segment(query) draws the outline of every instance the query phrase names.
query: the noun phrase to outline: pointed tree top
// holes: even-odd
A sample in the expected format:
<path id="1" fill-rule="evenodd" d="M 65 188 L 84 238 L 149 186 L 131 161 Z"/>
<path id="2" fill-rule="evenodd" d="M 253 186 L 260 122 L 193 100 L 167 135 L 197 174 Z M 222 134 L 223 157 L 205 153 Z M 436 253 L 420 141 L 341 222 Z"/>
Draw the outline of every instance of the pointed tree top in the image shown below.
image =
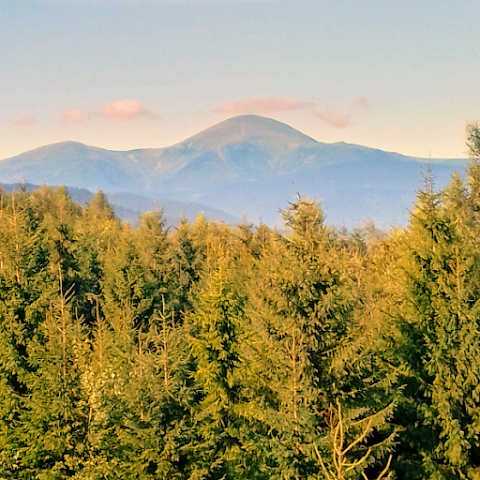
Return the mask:
<path id="1" fill-rule="evenodd" d="M 87 215 L 96 218 L 102 218 L 108 220 L 114 219 L 114 214 L 113 207 L 109 204 L 105 195 L 101 190 L 98 190 L 92 199 L 87 205 L 86 210 Z"/>
<path id="2" fill-rule="evenodd" d="M 318 229 L 323 225 L 324 219 L 324 214 L 318 202 L 307 199 L 299 199 L 297 202 L 290 204 L 287 210 L 283 211 L 282 215 L 287 226 L 291 228 L 293 232 L 298 234 L 303 235 Z"/>
<path id="3" fill-rule="evenodd" d="M 477 123 L 472 123 L 467 125 L 466 130 L 467 136 L 466 145 L 467 143 L 469 157 L 472 159 L 478 159 L 480 156 L 480 127 Z"/>

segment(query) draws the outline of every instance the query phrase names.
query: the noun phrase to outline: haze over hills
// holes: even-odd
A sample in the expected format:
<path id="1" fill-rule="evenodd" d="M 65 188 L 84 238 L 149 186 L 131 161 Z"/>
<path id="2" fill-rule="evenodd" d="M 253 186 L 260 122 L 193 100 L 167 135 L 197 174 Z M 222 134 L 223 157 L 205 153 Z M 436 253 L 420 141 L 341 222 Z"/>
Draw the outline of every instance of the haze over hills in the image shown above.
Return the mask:
<path id="1" fill-rule="evenodd" d="M 107 150 L 74 142 L 64 142 L 36 149 L 0 162 L 0 183 L 11 183 L 22 181 L 38 184 L 65 185 L 94 191 L 100 189 L 112 194 L 129 193 L 161 201 L 197 202 L 220 210 L 238 218 L 244 212 L 250 222 L 279 223 L 278 209 L 284 208 L 300 194 L 321 200 L 327 215 L 327 222 L 353 227 L 361 225 L 367 219 L 373 219 L 379 227 L 385 228 L 393 224 L 405 224 L 417 190 L 422 186 L 422 169 L 427 168 L 429 161 L 361 146 L 342 143 L 327 144 L 321 143 L 278 121 L 253 115 L 245 115 L 226 120 L 178 144 L 163 149 L 141 149 L 123 152 Z M 447 184 L 453 171 L 463 171 L 468 162 L 464 159 L 433 159 L 436 187 L 440 188 Z"/>
<path id="2" fill-rule="evenodd" d="M 115 215 L 121 220 L 137 226 L 139 222 L 139 218 L 142 213 L 149 211 L 157 211 L 162 209 L 166 220 L 166 227 L 177 226 L 182 218 L 190 222 L 194 222 L 198 215 L 200 213 L 210 220 L 223 222 L 233 226 L 241 222 L 240 218 L 211 207 L 193 202 L 185 202 L 173 200 L 159 200 L 133 194 L 123 193 L 106 193 L 107 199 L 114 209 Z M 85 189 L 73 187 L 67 187 L 68 194 L 72 200 L 83 206 L 87 205 L 92 199 L 95 194 Z M 16 183 L 14 184 L 2 184 L 4 191 L 8 193 L 24 188 L 28 191 L 33 191 L 38 189 L 41 185 Z"/>

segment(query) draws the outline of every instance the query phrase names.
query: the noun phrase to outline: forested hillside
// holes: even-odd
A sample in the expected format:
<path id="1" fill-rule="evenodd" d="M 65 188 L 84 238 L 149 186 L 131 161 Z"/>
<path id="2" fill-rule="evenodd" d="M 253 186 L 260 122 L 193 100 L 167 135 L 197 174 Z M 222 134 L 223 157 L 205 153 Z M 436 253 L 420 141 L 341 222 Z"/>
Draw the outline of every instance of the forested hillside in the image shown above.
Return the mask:
<path id="1" fill-rule="evenodd" d="M 320 205 L 304 198 L 286 207 L 283 215 L 289 234 L 283 235 L 262 225 L 255 229 L 245 223 L 234 228 L 199 217 L 194 223 L 182 222 L 178 228 L 166 231 L 161 212 L 143 214 L 138 230 L 117 220 L 101 191 L 83 208 L 70 200 L 64 188 L 2 193 L 0 205 L 0 479 L 183 479 L 187 480 L 256 479 L 480 479 L 480 164 L 472 162 L 465 185 L 457 174 L 447 189 L 435 193 L 429 180 L 419 194 L 408 228 L 383 235 L 370 224 L 350 235 L 326 226 Z M 474 155 L 480 153 L 479 131 L 472 126 L 469 144 Z"/>

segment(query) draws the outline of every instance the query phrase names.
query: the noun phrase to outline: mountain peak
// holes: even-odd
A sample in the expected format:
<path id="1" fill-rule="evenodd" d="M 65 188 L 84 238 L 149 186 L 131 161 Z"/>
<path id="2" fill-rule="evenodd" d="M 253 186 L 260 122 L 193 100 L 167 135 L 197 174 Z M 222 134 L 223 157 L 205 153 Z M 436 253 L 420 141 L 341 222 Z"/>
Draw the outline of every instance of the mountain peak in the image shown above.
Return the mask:
<path id="1" fill-rule="evenodd" d="M 39 147 L 16 156 L 11 158 L 2 160 L 3 161 L 14 159 L 25 159 L 41 157 L 46 157 L 60 153 L 63 155 L 67 154 L 71 154 L 74 152 L 84 152 L 88 149 L 94 149 L 97 147 L 90 147 L 82 143 L 73 141 L 63 141 Z"/>
<path id="2" fill-rule="evenodd" d="M 91 148 L 89 147 L 88 147 L 84 144 L 79 142 L 73 141 L 61 141 L 63 142 L 59 142 L 43 146 L 38 148 L 48 150 L 63 149 L 70 149 L 87 148 Z"/>
<path id="3" fill-rule="evenodd" d="M 295 129 L 279 121 L 256 115 L 242 115 L 230 118 L 206 129 L 182 143 L 194 144 L 198 147 L 212 149 L 217 149 L 229 144 L 242 143 L 247 142 L 272 147 L 283 150 L 291 150 L 302 147 L 313 147 L 319 144 L 317 141 L 307 136 Z"/>

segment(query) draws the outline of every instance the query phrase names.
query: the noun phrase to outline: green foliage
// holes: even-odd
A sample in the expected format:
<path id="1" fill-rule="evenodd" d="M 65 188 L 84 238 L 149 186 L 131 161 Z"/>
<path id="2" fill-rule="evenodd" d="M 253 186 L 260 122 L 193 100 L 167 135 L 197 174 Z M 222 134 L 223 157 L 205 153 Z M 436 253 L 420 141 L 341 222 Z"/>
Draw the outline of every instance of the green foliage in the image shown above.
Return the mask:
<path id="1" fill-rule="evenodd" d="M 192 373 L 197 392 L 197 398 L 192 408 L 192 415 L 196 428 L 196 436 L 192 454 L 197 458 L 191 478 L 219 479 L 258 478 L 259 465 L 249 455 L 248 448 L 250 432 L 244 416 L 245 404 L 242 371 L 245 367 L 241 349 L 244 332 L 244 311 L 246 299 L 239 293 L 234 281 L 231 268 L 226 260 L 216 271 L 211 273 L 195 303 L 195 313 L 188 317 L 189 335 L 189 343 L 194 367 Z"/>
<path id="2" fill-rule="evenodd" d="M 22 401 L 22 410 L 15 433 L 18 439 L 18 478 L 62 479 L 68 478 L 81 471 L 90 454 L 87 435 L 89 422 L 89 415 L 81 380 L 85 366 L 84 362 L 89 350 L 88 342 L 80 320 L 73 317 L 69 303 L 72 299 L 70 291 L 63 293 L 63 285 L 60 283 L 60 292 L 58 300 L 52 302 L 50 310 L 47 314 L 45 321 L 28 347 L 29 362 L 31 370 L 26 377 L 25 386 L 29 393 Z"/>
<path id="3" fill-rule="evenodd" d="M 257 387 L 252 396 L 255 416 L 268 426 L 269 438 L 264 454 L 270 466 L 269 478 L 314 478 L 320 471 L 317 454 L 317 447 L 330 457 L 328 416 L 335 399 L 345 397 L 349 417 L 363 417 L 383 408 L 383 415 L 378 414 L 375 427 L 385 446 L 377 451 L 379 457 L 392 440 L 386 424 L 392 406 L 383 385 L 372 388 L 372 372 L 366 368 L 372 366 L 372 360 L 365 362 L 365 347 L 361 341 L 366 335 L 356 316 L 356 301 L 352 276 L 352 260 L 336 241 L 331 231 L 323 225 L 323 215 L 318 205 L 308 200 L 301 200 L 291 206 L 285 214 L 287 224 L 293 231 L 286 239 L 278 238 L 259 260 L 257 274 L 253 277 L 251 287 L 253 307 L 250 311 L 253 332 L 249 341 L 252 353 L 253 373 Z M 369 354 L 375 356 L 371 344 Z"/>
<path id="4" fill-rule="evenodd" d="M 137 230 L 118 222 L 102 191 L 83 209 L 69 199 L 65 188 L 42 188 L 30 194 L 23 190 L 7 195 L 0 191 L 0 479 L 65 479 L 213 480 L 412 479 L 479 479 L 480 465 L 480 170 L 475 158 L 480 154 L 480 135 L 477 126 L 470 126 L 468 143 L 473 159 L 466 185 L 455 175 L 449 188 L 436 194 L 429 185 L 419 194 L 408 229 L 383 233 L 370 223 L 352 233 L 327 227 L 319 204 L 301 198 L 284 211 L 287 235 L 263 226 L 243 224 L 233 228 L 198 217 L 192 225 L 185 221 L 168 233 L 161 211 L 144 214 Z"/>
<path id="5" fill-rule="evenodd" d="M 201 277 L 203 271 L 206 253 L 205 225 L 202 218 L 201 223 L 194 226 L 190 225 L 186 220 L 182 220 L 179 226 L 171 237 L 171 250 L 172 272 L 176 278 L 176 287 L 175 296 L 178 302 L 178 309 L 183 312 L 191 310 L 193 299 L 193 291 L 194 285 L 198 283 Z"/>
<path id="6" fill-rule="evenodd" d="M 104 193 L 100 189 L 94 196 L 87 206 L 85 210 L 85 214 L 92 220 L 113 220 L 114 216 L 113 208 L 108 202 Z"/>
<path id="7" fill-rule="evenodd" d="M 411 227 L 405 239 L 402 257 L 403 279 L 403 297 L 398 314 L 402 338 L 399 351 L 407 372 L 405 376 L 406 385 L 401 412 L 404 422 L 406 444 L 414 444 L 417 451 L 412 456 L 407 448 L 406 469 L 416 461 L 423 467 L 422 478 L 468 478 L 468 470 L 480 460 L 478 436 L 480 421 L 478 405 L 480 389 L 480 338 L 478 334 L 480 327 L 480 306 L 478 302 L 480 285 L 478 229 L 467 192 L 458 176 L 454 176 L 450 187 L 440 195 L 422 192 L 412 217 Z M 408 478 L 416 478 L 419 469 L 415 467 Z"/>

